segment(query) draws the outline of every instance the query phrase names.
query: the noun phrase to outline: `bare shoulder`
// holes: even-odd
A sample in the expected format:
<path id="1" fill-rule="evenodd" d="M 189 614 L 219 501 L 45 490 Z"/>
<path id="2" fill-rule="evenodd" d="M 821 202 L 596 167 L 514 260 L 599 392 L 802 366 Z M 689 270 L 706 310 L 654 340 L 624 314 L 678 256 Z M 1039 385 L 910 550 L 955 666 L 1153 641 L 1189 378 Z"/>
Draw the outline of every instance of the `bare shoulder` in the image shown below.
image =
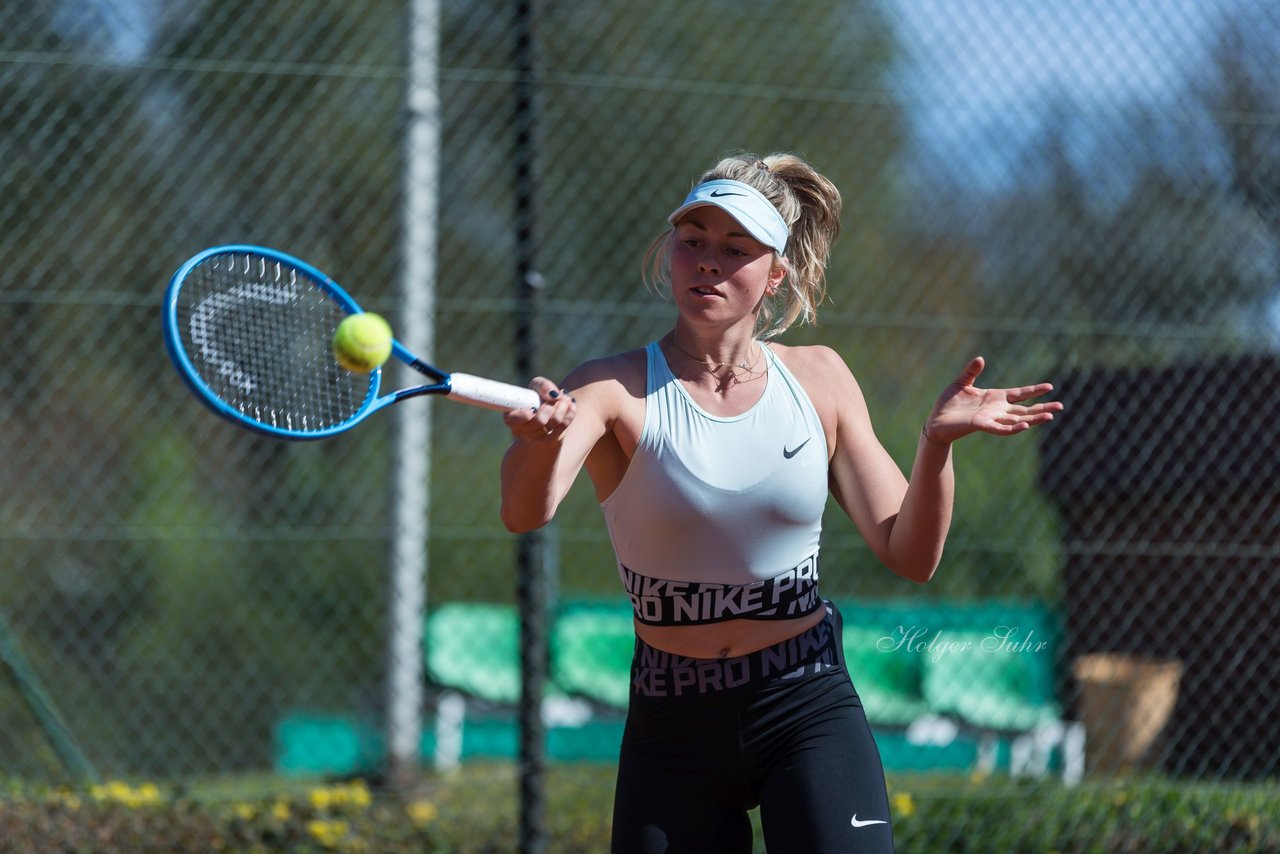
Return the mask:
<path id="1" fill-rule="evenodd" d="M 817 398 L 846 395 L 857 389 L 857 382 L 845 361 L 834 349 L 823 345 L 788 346 L 770 342 L 769 347 L 782 361 L 787 368 L 799 381 L 817 405 Z"/>
<path id="2" fill-rule="evenodd" d="M 608 396 L 619 395 L 624 397 L 643 398 L 646 378 L 646 362 L 644 349 L 636 349 L 590 360 L 581 364 L 569 373 L 561 385 L 576 396 L 578 392 Z"/>
<path id="3" fill-rule="evenodd" d="M 634 424 L 643 422 L 644 400 L 646 387 L 647 363 L 644 349 L 637 349 L 585 361 L 566 376 L 561 385 L 576 401 L 579 418 L 592 421 L 598 426 L 592 432 L 613 432 L 621 430 L 625 436 L 638 431 Z"/>

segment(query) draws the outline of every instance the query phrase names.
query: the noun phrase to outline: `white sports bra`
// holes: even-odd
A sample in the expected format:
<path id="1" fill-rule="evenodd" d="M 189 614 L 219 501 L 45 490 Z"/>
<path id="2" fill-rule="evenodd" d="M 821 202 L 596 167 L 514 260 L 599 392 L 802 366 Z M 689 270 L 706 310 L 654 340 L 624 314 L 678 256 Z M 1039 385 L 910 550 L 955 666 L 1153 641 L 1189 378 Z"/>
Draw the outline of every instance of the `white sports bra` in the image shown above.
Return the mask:
<path id="1" fill-rule="evenodd" d="M 728 417 L 714 416 L 698 406 L 670 369 L 656 341 L 647 345 L 647 380 L 644 424 L 638 446 L 619 485 L 601 504 L 616 556 L 619 572 L 639 621 L 659 625 L 690 625 L 730 619 L 785 619 L 809 613 L 818 607 L 818 547 L 828 491 L 828 462 L 825 435 L 814 407 L 796 379 L 766 345 L 761 344 L 768 365 L 764 395 L 745 413 Z"/>

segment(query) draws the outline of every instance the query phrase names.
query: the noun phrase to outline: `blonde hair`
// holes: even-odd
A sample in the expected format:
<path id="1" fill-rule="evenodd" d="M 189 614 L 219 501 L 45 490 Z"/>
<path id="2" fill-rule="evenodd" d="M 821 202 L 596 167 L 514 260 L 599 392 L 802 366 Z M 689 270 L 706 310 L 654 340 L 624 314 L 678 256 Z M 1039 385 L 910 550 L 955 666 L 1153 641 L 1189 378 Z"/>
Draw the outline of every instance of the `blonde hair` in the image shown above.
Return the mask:
<path id="1" fill-rule="evenodd" d="M 745 183 L 760 191 L 778 210 L 789 229 L 786 253 L 780 256 L 775 253 L 775 263 L 781 265 L 787 274 L 776 294 L 763 300 L 756 331 L 757 336 L 766 339 L 781 334 L 797 322 L 814 324 L 818 306 L 826 296 L 826 270 L 829 253 L 840 232 L 841 196 L 837 187 L 802 158 L 791 153 L 775 153 L 761 158 L 750 153 L 728 156 L 697 178 L 693 186 L 712 180 L 727 179 Z M 645 285 L 662 295 L 670 287 L 670 258 L 672 229 L 668 229 L 651 242 L 642 262 L 642 276 Z"/>

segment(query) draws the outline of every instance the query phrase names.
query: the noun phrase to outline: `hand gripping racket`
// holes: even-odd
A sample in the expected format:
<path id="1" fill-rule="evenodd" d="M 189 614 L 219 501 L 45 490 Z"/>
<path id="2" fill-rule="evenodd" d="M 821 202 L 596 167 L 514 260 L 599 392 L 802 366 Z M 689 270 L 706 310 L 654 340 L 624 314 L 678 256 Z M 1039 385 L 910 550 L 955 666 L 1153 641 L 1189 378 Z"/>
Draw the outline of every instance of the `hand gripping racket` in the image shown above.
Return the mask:
<path id="1" fill-rule="evenodd" d="M 399 342 L 393 341 L 392 355 L 429 378 L 431 382 L 380 395 L 381 367 L 367 374 L 347 371 L 336 362 L 330 346 L 333 334 L 343 317 L 363 310 L 337 283 L 307 263 L 275 250 L 249 245 L 228 245 L 206 249 L 182 264 L 167 286 L 163 309 L 164 338 L 171 359 L 193 392 L 216 413 L 243 427 L 282 439 L 319 439 L 343 432 L 389 404 L 420 395 L 444 395 L 455 401 L 502 411 L 539 406 L 539 397 L 533 390 L 461 373 L 447 373 L 416 357 Z"/>

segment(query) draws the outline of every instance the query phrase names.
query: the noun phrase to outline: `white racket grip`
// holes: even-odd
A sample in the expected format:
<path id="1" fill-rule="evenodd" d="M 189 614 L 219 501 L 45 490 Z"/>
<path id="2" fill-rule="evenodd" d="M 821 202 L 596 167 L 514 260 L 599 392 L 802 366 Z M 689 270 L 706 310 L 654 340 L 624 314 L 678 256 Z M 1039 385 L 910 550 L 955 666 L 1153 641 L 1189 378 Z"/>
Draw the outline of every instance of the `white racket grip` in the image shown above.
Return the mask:
<path id="1" fill-rule="evenodd" d="M 540 397 L 534 390 L 463 373 L 451 373 L 450 378 L 450 386 L 449 397 L 460 402 L 505 412 L 510 410 L 526 408 L 536 409 L 540 403 Z"/>

